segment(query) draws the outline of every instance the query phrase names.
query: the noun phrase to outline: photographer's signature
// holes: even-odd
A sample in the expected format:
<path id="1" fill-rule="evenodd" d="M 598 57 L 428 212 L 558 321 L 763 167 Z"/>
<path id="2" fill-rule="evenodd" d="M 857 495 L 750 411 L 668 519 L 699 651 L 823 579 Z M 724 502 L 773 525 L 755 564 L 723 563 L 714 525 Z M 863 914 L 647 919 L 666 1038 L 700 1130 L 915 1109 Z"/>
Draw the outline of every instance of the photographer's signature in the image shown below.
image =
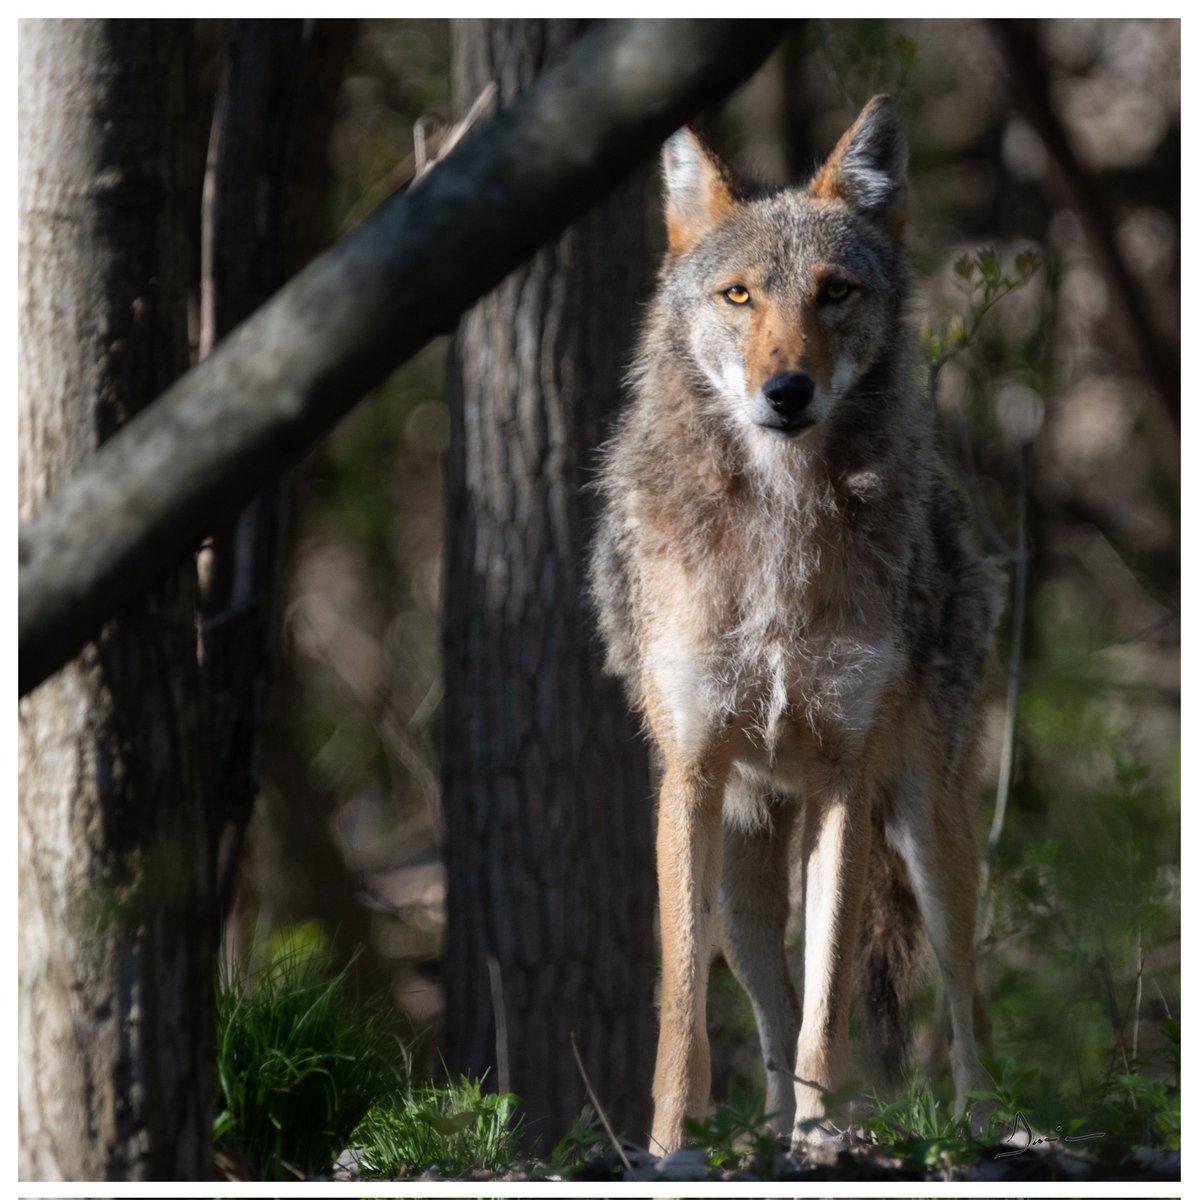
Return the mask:
<path id="1" fill-rule="evenodd" d="M 1031 1147 L 1051 1142 L 1077 1142 L 1096 1139 L 1106 1136 L 1105 1132 L 1055 1137 L 1050 1136 L 1033 1138 L 1031 1129 L 1027 1120 L 1021 1112 L 1016 1112 L 1011 1132 L 1005 1140 L 1011 1143 L 1015 1140 L 1018 1130 L 1022 1129 L 1027 1140 L 1024 1147 L 996 1154 L 995 1158 L 1011 1157 L 1021 1155 Z M 1057 1126 L 1057 1132 L 1061 1133 L 1061 1126 Z"/>

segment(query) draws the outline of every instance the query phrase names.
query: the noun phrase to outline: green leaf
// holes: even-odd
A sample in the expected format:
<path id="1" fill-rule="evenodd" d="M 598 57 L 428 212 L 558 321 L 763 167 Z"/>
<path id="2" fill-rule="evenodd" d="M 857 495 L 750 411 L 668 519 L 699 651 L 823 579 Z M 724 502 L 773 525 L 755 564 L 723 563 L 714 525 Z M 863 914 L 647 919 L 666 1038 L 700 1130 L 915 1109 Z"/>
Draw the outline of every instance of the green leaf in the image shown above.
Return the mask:
<path id="1" fill-rule="evenodd" d="M 468 1110 L 452 1115 L 444 1115 L 432 1110 L 425 1110 L 420 1113 L 421 1118 L 431 1127 L 444 1136 L 449 1136 L 460 1132 L 473 1126 L 480 1113 Z"/>
<path id="2" fill-rule="evenodd" d="M 988 248 L 979 252 L 977 256 L 977 264 L 985 282 L 990 286 L 998 286 L 1001 281 L 1000 263 L 998 253 L 992 248 Z"/>
<path id="3" fill-rule="evenodd" d="M 972 280 L 976 269 L 976 263 L 970 255 L 963 255 L 956 260 L 953 265 L 955 271 L 964 281 L 968 282 Z"/>
<path id="4" fill-rule="evenodd" d="M 905 75 L 913 66 L 917 56 L 918 46 L 915 40 L 905 35 L 898 35 L 893 42 L 894 49 L 900 63 L 902 71 Z"/>
<path id="5" fill-rule="evenodd" d="M 1021 279 L 1026 280 L 1036 271 L 1039 265 L 1039 255 L 1033 250 L 1029 249 L 1017 256 L 1015 265 Z"/>

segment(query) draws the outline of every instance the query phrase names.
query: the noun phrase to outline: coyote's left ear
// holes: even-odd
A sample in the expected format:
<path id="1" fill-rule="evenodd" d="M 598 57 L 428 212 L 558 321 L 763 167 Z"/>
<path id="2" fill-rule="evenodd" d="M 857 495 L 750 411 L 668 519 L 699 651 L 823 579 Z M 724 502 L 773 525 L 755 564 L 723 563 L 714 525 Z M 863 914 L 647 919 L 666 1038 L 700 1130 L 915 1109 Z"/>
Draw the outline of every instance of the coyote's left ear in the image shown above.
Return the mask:
<path id="1" fill-rule="evenodd" d="M 897 236 L 902 230 L 905 214 L 905 182 L 908 154 L 907 143 L 895 104 L 890 97 L 879 95 L 870 100 L 852 126 L 842 137 L 826 162 L 809 186 L 809 194 L 818 198 L 842 200 L 863 215 L 884 226 Z"/>

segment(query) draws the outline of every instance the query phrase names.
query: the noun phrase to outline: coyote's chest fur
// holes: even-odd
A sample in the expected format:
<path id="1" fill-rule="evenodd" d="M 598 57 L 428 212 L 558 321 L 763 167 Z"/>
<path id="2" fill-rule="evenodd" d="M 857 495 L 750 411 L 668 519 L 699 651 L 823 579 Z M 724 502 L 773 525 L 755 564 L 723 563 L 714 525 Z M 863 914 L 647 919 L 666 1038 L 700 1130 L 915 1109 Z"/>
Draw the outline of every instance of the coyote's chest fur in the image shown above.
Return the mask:
<path id="1" fill-rule="evenodd" d="M 806 744 L 833 736 L 846 745 L 859 741 L 877 718 L 882 697 L 902 673 L 903 656 L 895 640 L 896 583 L 903 570 L 892 551 L 847 528 L 841 500 L 832 489 L 803 471 L 784 479 L 750 478 L 744 496 L 727 498 L 718 513 L 693 508 L 689 519 L 665 512 L 649 497 L 634 520 L 660 525 L 657 537 L 642 529 L 638 605 L 645 628 L 644 692 L 661 704 L 682 747 L 708 742 L 724 728 L 733 731 L 732 750 L 738 764 L 766 773 L 775 785 L 787 789 L 795 784 Z"/>

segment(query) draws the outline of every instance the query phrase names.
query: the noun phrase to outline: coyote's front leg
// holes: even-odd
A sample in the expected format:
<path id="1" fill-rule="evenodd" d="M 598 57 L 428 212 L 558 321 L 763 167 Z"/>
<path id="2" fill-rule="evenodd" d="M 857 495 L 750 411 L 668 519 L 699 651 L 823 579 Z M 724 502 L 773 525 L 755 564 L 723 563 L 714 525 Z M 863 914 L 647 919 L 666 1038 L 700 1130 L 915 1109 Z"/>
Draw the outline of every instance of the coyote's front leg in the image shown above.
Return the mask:
<path id="1" fill-rule="evenodd" d="M 663 1155 L 681 1146 L 683 1117 L 705 1114 L 710 1086 L 710 1061 L 706 1022 L 706 994 L 713 943 L 713 923 L 720 881 L 722 851 L 721 786 L 696 766 L 668 764 L 659 803 L 657 845 L 662 954 L 660 1032 L 653 1089 L 654 1100 L 653 1149 Z"/>
<path id="2" fill-rule="evenodd" d="M 802 1019 L 796 1054 L 796 1109 L 793 1145 L 826 1140 L 835 1134 L 827 1122 L 806 1130 L 805 1122 L 822 1121 L 829 1116 L 825 1094 L 841 1086 L 852 1076 L 848 1034 L 852 964 L 855 950 L 870 851 L 871 819 L 868 797 L 857 778 L 850 781 L 839 770 L 813 782 L 805 799 L 804 856 L 805 933 Z"/>

